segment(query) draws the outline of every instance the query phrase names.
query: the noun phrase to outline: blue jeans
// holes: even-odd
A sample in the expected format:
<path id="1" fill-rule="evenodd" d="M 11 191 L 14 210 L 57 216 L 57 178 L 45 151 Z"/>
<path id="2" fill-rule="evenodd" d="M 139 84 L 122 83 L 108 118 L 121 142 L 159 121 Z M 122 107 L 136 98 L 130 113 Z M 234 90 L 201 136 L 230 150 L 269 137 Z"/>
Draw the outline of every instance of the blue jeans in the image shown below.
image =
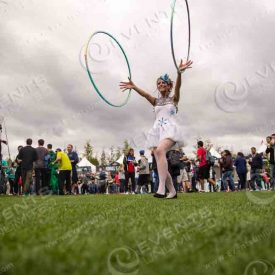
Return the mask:
<path id="1" fill-rule="evenodd" d="M 96 184 L 94 183 L 93 183 L 89 185 L 88 189 L 89 193 L 94 194 L 98 193 L 98 188 Z"/>
<path id="2" fill-rule="evenodd" d="M 260 169 L 251 169 L 251 182 L 253 190 L 256 190 L 255 181 L 259 189 L 262 189 L 261 180 L 262 182 L 261 172 L 263 171 Z"/>
<path id="3" fill-rule="evenodd" d="M 229 187 L 231 191 L 235 191 L 235 186 L 233 178 L 233 171 L 225 171 L 224 173 L 223 171 L 222 177 L 222 181 L 224 189 L 225 192 L 227 189 L 227 180 L 229 180 Z"/>
<path id="4" fill-rule="evenodd" d="M 153 192 L 156 193 L 158 189 L 159 185 L 159 178 L 158 173 L 155 173 L 154 171 L 154 185 Z"/>
<path id="5" fill-rule="evenodd" d="M 125 191 L 125 179 L 120 179 L 120 193 L 124 193 Z"/>

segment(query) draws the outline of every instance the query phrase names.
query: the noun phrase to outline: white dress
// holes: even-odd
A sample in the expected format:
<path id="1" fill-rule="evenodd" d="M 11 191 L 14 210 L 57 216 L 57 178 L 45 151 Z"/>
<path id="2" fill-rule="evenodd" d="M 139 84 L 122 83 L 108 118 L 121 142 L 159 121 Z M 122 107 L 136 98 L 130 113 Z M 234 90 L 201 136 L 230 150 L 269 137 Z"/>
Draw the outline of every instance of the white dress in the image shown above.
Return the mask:
<path id="1" fill-rule="evenodd" d="M 179 148 L 184 146 L 184 133 L 179 124 L 177 120 L 177 108 L 174 103 L 172 97 L 165 98 L 161 97 L 161 98 L 156 99 L 156 104 L 154 110 L 156 115 L 156 119 L 154 123 L 153 127 L 148 133 L 146 142 L 147 148 L 152 148 L 158 146 L 161 140 L 166 139 L 170 139 L 176 142 L 174 148 Z"/>

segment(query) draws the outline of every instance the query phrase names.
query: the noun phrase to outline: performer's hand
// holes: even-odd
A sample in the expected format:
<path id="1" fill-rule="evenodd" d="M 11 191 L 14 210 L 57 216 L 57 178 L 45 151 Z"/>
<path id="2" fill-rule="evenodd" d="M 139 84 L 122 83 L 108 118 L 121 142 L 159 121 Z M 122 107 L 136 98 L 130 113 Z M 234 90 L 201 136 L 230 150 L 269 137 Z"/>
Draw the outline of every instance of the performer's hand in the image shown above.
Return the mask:
<path id="1" fill-rule="evenodd" d="M 194 62 L 190 60 L 185 63 L 184 64 L 182 59 L 179 66 L 179 69 L 181 73 L 185 71 L 187 69 L 193 68 L 191 66 L 193 63 Z"/>
<path id="2" fill-rule="evenodd" d="M 124 91 L 129 89 L 133 89 L 137 86 L 132 82 L 134 81 L 131 81 L 130 78 L 128 82 L 120 82 L 120 90 L 121 88 L 123 93 Z"/>

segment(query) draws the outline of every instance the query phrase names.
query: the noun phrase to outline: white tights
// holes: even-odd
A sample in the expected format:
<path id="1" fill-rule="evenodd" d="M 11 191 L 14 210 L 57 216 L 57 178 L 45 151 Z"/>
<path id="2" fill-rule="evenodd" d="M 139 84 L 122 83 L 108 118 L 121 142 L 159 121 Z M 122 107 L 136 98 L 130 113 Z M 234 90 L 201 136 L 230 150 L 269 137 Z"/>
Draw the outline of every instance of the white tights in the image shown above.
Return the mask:
<path id="1" fill-rule="evenodd" d="M 172 147 L 175 143 L 175 142 L 169 139 L 165 139 L 160 142 L 160 143 L 157 148 L 154 149 L 154 155 L 156 159 L 159 178 L 159 185 L 157 193 L 160 194 L 164 195 L 165 193 L 165 186 L 166 186 L 170 194 L 176 194 L 176 191 L 173 184 L 172 178 L 169 172 L 168 171 L 168 165 L 167 161 L 166 154 Z"/>

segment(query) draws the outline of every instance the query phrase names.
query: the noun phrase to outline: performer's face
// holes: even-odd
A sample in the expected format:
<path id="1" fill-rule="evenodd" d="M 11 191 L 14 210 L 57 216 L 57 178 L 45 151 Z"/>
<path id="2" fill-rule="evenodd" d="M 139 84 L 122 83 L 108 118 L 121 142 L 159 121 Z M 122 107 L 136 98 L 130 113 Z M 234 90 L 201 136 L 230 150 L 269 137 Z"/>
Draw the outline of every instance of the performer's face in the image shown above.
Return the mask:
<path id="1" fill-rule="evenodd" d="M 161 96 L 167 95 L 165 94 L 169 93 L 170 89 L 171 89 L 171 85 L 170 85 L 166 82 L 161 79 L 158 79 L 157 83 L 157 87 L 158 91 L 163 95 Z"/>

